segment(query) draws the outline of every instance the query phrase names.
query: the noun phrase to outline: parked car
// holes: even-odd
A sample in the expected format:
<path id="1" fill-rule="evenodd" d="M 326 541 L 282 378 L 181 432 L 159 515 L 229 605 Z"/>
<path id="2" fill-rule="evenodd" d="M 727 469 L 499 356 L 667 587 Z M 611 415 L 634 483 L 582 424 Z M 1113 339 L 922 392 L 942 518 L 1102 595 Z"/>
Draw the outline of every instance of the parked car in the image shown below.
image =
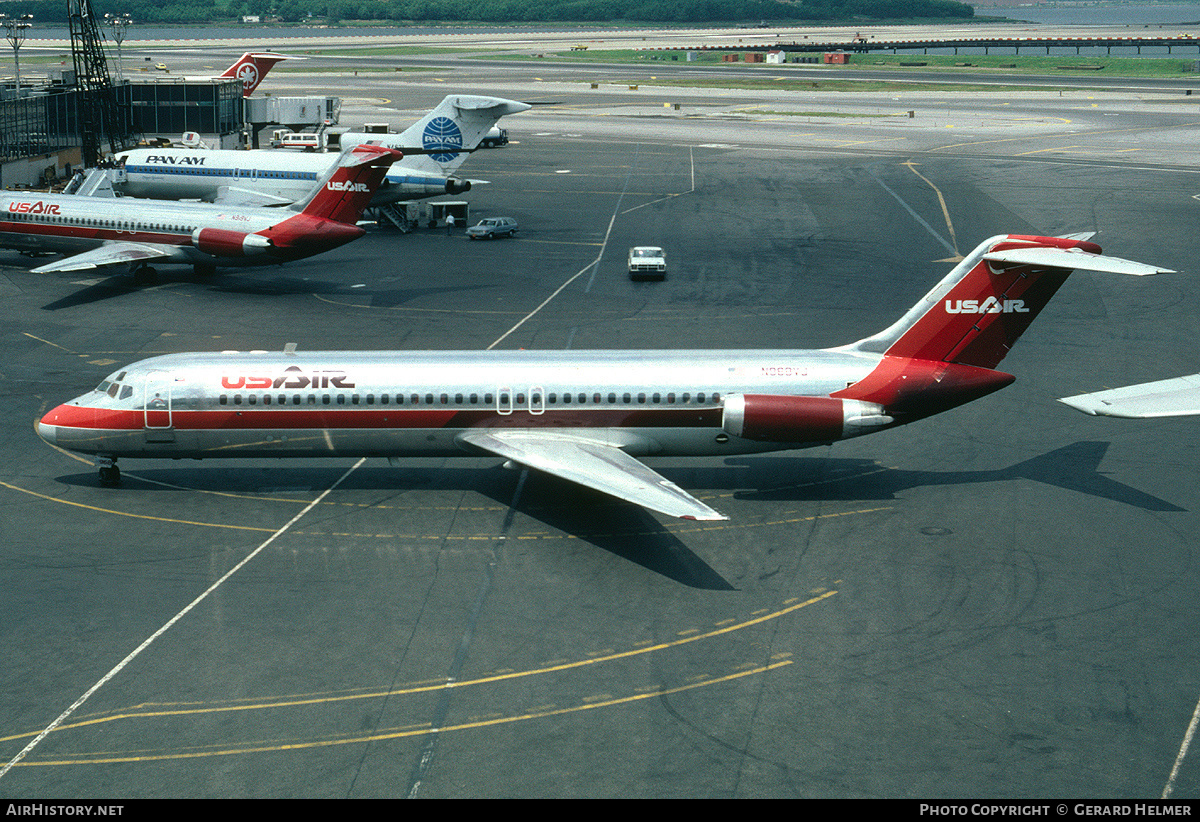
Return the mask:
<path id="1" fill-rule="evenodd" d="M 480 239 L 491 239 L 502 236 L 512 237 L 519 228 L 515 219 L 508 217 L 490 217 L 483 219 L 477 224 L 468 228 L 466 233 L 469 239 L 473 240 Z"/>
<path id="2" fill-rule="evenodd" d="M 650 278 L 665 279 L 667 269 L 665 252 L 660 247 L 641 246 L 630 248 L 628 258 L 628 271 L 631 279 Z"/>

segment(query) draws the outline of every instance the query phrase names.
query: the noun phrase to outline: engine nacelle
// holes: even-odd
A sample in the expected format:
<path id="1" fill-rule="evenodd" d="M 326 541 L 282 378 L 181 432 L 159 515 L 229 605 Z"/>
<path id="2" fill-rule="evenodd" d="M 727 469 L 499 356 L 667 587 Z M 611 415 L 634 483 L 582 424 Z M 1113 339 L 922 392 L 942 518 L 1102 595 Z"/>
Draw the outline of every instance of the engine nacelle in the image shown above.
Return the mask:
<path id="1" fill-rule="evenodd" d="M 451 177 L 446 180 L 446 185 L 445 189 L 446 193 L 451 195 L 463 193 L 470 190 L 472 183 L 468 180 L 463 180 Z"/>
<path id="2" fill-rule="evenodd" d="M 882 406 L 864 401 L 824 397 L 748 394 L 728 394 L 724 400 L 723 429 L 731 435 L 755 441 L 790 443 L 814 443 L 834 441 L 869 433 L 892 424 L 893 418 L 885 414 Z"/>
<path id="3" fill-rule="evenodd" d="M 272 240 L 261 235 L 214 228 L 199 228 L 192 232 L 192 244 L 200 251 L 217 257 L 239 257 L 263 254 L 273 247 Z"/>

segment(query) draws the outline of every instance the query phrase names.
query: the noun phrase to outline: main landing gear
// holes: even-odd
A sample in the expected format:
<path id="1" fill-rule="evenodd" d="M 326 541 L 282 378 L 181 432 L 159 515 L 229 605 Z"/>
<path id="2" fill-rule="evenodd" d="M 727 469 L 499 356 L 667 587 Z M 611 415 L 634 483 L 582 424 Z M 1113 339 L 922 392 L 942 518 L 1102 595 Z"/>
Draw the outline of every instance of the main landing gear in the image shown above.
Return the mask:
<path id="1" fill-rule="evenodd" d="M 157 281 L 157 273 L 156 269 L 148 265 L 139 265 L 132 270 L 132 277 L 136 285 L 154 285 Z"/>
<path id="2" fill-rule="evenodd" d="M 105 487 L 116 487 L 120 485 L 121 479 L 120 470 L 116 463 L 116 458 L 100 457 L 97 460 L 99 483 Z"/>

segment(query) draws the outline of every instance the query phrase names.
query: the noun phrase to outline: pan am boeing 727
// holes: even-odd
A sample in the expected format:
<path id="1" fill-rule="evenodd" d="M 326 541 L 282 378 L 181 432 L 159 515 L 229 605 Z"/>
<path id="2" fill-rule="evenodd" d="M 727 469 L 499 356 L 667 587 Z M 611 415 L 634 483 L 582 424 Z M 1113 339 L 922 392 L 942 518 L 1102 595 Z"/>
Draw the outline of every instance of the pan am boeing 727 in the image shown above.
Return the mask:
<path id="1" fill-rule="evenodd" d="M 227 205 L 273 206 L 291 203 L 305 196 L 335 161 L 335 154 L 276 150 L 223 150 L 176 148 L 140 148 L 119 153 L 115 158 L 123 167 L 123 181 L 113 186 L 119 193 L 135 197 L 176 200 L 195 199 Z M 400 149 L 419 149 L 427 154 L 412 154 L 390 168 L 372 200 L 372 206 L 469 191 L 472 182 L 451 176 L 501 116 L 530 109 L 528 104 L 500 98 L 449 94 L 434 110 L 400 134 L 347 133 L 341 136 L 341 149 L 367 142 Z"/>
<path id="2" fill-rule="evenodd" d="M 350 352 L 183 353 L 154 357 L 117 370 L 91 392 L 52 409 L 39 423 L 38 432 L 49 443 L 97 457 L 102 484 L 118 483 L 117 458 L 154 458 L 491 455 L 587 486 L 667 515 L 693 519 L 726 518 L 639 461 L 648 456 L 718 456 L 809 447 L 876 432 L 922 419 L 994 392 L 1016 378 L 993 369 L 1074 269 L 1142 275 L 1164 270 L 1100 254 L 1100 247 L 1083 239 L 1009 235 L 987 239 L 891 327 L 847 346 L 820 350 Z"/>

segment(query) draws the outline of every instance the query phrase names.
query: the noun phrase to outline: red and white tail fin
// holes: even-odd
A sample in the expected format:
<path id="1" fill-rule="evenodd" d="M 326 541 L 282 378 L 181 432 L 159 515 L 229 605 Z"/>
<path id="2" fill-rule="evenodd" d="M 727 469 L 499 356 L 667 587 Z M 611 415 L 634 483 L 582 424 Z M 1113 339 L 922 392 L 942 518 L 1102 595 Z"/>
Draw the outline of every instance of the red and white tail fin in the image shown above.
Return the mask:
<path id="1" fill-rule="evenodd" d="M 985 241 L 897 322 L 880 333 L 848 346 L 847 350 L 880 353 L 889 357 L 966 365 L 994 369 L 1074 269 L 1145 275 L 1169 270 L 1102 255 L 1099 246 L 1079 237 L 1048 237 L 1004 234 Z"/>
<path id="2" fill-rule="evenodd" d="M 875 403 L 900 424 L 947 410 L 990 393 L 1013 382 L 1014 376 L 993 370 L 1074 269 L 1145 275 L 1169 270 L 1117 258 L 1100 256 L 1100 247 L 1079 236 L 1055 237 L 1009 235 L 993 237 L 979 246 L 898 321 L 880 333 L 836 350 L 881 355 L 878 364 L 867 376 L 830 396 Z"/>
<path id="3" fill-rule="evenodd" d="M 246 53 L 218 77 L 224 78 L 237 77 L 243 81 L 243 97 L 249 97 L 265 77 L 269 70 L 277 63 L 291 58 L 285 55 L 272 53 Z"/>
<path id="4" fill-rule="evenodd" d="M 288 208 L 309 216 L 326 219 L 354 226 L 382 182 L 389 166 L 404 156 L 400 151 L 376 145 L 364 144 L 345 150 L 335 165 L 318 183 L 307 200 L 296 203 Z"/>

